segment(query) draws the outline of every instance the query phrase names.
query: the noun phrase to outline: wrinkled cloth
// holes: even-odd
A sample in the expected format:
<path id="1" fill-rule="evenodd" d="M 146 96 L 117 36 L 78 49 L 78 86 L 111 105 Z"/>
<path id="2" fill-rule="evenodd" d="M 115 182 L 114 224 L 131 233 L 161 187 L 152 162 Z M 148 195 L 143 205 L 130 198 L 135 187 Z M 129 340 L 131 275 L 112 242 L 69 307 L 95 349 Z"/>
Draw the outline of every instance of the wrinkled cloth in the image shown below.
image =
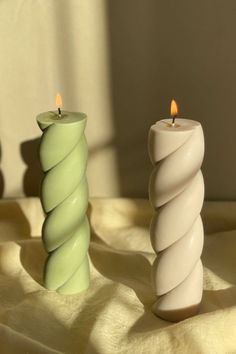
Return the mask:
<path id="1" fill-rule="evenodd" d="M 160 319 L 151 312 L 151 307 L 155 299 L 150 279 L 151 265 L 155 257 L 149 239 L 149 225 L 152 211 L 147 200 L 123 199 L 92 199 L 88 211 L 92 229 L 89 253 L 91 273 L 91 284 L 88 290 L 76 295 L 65 296 L 46 290 L 42 285 L 42 270 L 46 255 L 40 238 L 41 228 L 44 217 L 38 198 L 27 198 L 15 200 L 3 200 L 0 204 L 0 339 L 1 353 L 34 354 L 55 353 L 82 354 L 141 353 L 222 354 L 236 353 L 236 202 L 206 202 L 202 213 L 206 235 L 202 259 L 204 267 L 204 290 L 199 315 L 178 323 L 171 323 Z"/>

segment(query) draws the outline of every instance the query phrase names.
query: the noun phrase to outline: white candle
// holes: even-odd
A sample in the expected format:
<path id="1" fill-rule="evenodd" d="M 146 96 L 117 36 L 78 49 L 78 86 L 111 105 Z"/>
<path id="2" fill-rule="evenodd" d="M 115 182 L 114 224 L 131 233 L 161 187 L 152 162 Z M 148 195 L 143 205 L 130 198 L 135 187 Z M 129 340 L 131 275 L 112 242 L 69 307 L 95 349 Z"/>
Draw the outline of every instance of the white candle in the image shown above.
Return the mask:
<path id="1" fill-rule="evenodd" d="M 202 297 L 203 270 L 200 258 L 202 250 L 204 233 L 200 213 L 204 198 L 204 183 L 202 174 L 200 170 L 204 155 L 204 138 L 201 123 L 192 120 L 182 119 L 168 119 L 159 121 L 151 127 L 149 134 L 149 154 L 154 167 L 150 180 L 149 189 L 149 197 L 155 213 L 151 222 L 150 231 L 152 245 L 157 257 L 153 265 L 153 278 L 157 299 L 153 307 L 154 313 L 164 319 L 171 321 L 178 321 L 196 314 Z M 177 111 L 172 113 L 173 116 L 177 115 Z"/>

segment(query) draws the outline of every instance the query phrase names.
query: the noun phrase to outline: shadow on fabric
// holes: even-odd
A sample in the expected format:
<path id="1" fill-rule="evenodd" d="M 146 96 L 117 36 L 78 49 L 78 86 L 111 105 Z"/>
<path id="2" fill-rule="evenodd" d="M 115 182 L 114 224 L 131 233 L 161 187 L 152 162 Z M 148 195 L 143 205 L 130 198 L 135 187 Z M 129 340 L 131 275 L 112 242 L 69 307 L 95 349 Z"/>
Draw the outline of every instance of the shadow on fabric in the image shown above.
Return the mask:
<path id="1" fill-rule="evenodd" d="M 100 315 L 101 318 L 103 310 L 107 308 L 108 304 L 115 298 L 116 294 L 116 290 L 117 286 L 114 284 L 105 284 L 96 292 L 91 295 L 90 296 L 90 292 L 86 293 L 86 302 L 79 314 L 77 318 L 73 323 L 72 331 L 78 339 L 78 348 L 82 354 L 83 353 L 87 352 L 92 354 L 99 353 L 99 350 L 96 351 L 92 344 L 91 334 Z M 82 333 L 82 336 L 80 337 L 78 337 L 78 333 Z M 83 338 L 81 342 L 81 337 Z"/>
<path id="2" fill-rule="evenodd" d="M 20 260 L 23 267 L 33 280 L 34 279 L 39 285 L 43 286 L 43 273 L 44 265 L 46 260 L 47 254 L 43 247 L 42 243 L 41 238 L 33 238 L 28 242 L 20 242 L 17 244 L 21 247 L 20 256 Z"/>
<path id="3" fill-rule="evenodd" d="M 234 286 L 229 288 L 217 290 L 205 290 L 204 289 L 202 302 L 200 306 L 200 314 L 202 314 L 212 312 L 219 310 L 221 310 L 235 306 L 236 306 L 236 287 Z"/>
<path id="4" fill-rule="evenodd" d="M 150 276 L 151 278 L 151 266 L 148 260 L 140 253 L 120 251 L 108 245 L 98 236 L 91 225 L 91 240 L 89 252 L 91 261 L 96 269 L 104 276 L 116 282 L 121 283 L 134 290 L 141 303 L 143 304 L 145 309 L 150 307 L 155 299 L 155 295 L 151 286 Z M 92 208 L 91 203 L 89 206 L 88 215 L 91 220 Z"/>
<path id="5" fill-rule="evenodd" d="M 155 316 L 152 312 L 151 308 L 156 299 L 151 286 L 150 276 L 151 266 L 148 260 L 139 252 L 125 251 L 125 244 L 122 245 L 122 250 L 107 244 L 103 239 L 105 235 L 100 235 L 92 228 L 92 238 L 90 248 L 90 253 L 91 261 L 96 269 L 105 277 L 117 283 L 121 283 L 134 290 L 145 310 L 143 314 L 130 329 L 130 335 L 137 332 L 148 332 L 163 328 L 173 324 Z M 207 278 L 218 280 L 220 286 L 222 286 L 223 282 L 236 283 L 235 272 L 235 252 L 236 246 L 235 230 L 222 233 L 214 234 L 205 237 L 205 246 L 202 258 L 204 266 L 204 276 L 207 282 Z M 199 312 L 197 316 L 226 308 L 232 307 L 236 305 L 236 287 L 230 287 L 229 289 L 215 290 L 204 290 L 203 297 Z M 124 223 L 124 230 L 128 224 L 132 232 L 136 226 L 146 229 L 151 212 L 147 201 L 141 201 L 137 200 L 135 206 L 126 208 L 127 217 L 125 217 L 125 210 L 121 208 L 117 210 L 117 205 L 114 201 L 114 205 L 108 204 L 109 207 L 117 211 Z M 99 222 L 99 219 L 93 218 L 93 210 L 90 204 L 89 212 L 89 216 L 92 221 Z M 113 211 L 106 217 L 115 217 Z M 106 225 L 105 218 L 102 218 L 101 223 Z M 131 224 L 126 223 L 129 216 L 131 220 Z M 100 209 L 102 214 L 109 211 Z M 146 215 L 142 219 L 142 212 Z M 106 224 L 109 225 L 109 219 Z M 119 245 L 122 243 L 120 239 Z M 108 236 L 107 230 L 106 235 Z"/>

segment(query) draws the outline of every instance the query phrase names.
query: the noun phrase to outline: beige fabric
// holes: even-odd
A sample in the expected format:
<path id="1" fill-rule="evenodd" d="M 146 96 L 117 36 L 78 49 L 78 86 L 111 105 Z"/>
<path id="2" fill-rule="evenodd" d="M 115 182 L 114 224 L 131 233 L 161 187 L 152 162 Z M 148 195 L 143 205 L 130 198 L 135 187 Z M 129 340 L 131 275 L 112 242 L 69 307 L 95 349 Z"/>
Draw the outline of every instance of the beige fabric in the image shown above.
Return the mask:
<path id="1" fill-rule="evenodd" d="M 37 354 L 51 353 L 83 354 L 140 353 L 223 354 L 236 353 L 236 273 L 235 269 L 236 249 L 236 203 L 206 203 L 203 213 L 206 232 L 204 253 L 202 258 L 204 266 L 204 291 L 200 315 L 177 324 L 172 324 L 155 317 L 150 310 L 154 297 L 150 282 L 150 265 L 155 257 L 149 242 L 148 226 L 151 214 L 149 203 L 145 200 L 117 199 L 92 199 L 89 213 L 93 228 L 90 250 L 91 272 L 91 286 L 86 292 L 73 296 L 63 296 L 47 291 L 40 285 L 42 268 L 45 256 L 39 236 L 43 217 L 39 199 L 30 199 L 2 201 L 0 205 L 0 336 L 1 354 Z"/>
<path id="2" fill-rule="evenodd" d="M 156 120 L 169 115 L 170 100 L 175 97 L 179 105 L 181 117 L 198 120 L 202 123 L 206 139 L 206 154 L 203 168 L 207 198 L 226 199 L 236 198 L 235 129 L 235 69 L 236 53 L 235 38 L 236 24 L 235 19 L 236 1 L 205 0 L 200 2 L 187 1 L 103 0 L 1 0 L 0 5 L 0 79 L 0 138 L 2 150 L 1 169 L 4 179 L 4 196 L 37 195 L 40 170 L 37 160 L 37 144 L 40 132 L 35 122 L 35 116 L 40 112 L 54 108 L 55 95 L 59 91 L 62 95 L 65 109 L 85 111 L 89 118 L 86 134 L 89 142 L 90 154 L 88 173 L 91 196 L 146 196 L 148 180 L 151 168 L 147 152 L 147 136 L 149 128 Z M 0 178 L 0 196 L 2 190 Z"/>

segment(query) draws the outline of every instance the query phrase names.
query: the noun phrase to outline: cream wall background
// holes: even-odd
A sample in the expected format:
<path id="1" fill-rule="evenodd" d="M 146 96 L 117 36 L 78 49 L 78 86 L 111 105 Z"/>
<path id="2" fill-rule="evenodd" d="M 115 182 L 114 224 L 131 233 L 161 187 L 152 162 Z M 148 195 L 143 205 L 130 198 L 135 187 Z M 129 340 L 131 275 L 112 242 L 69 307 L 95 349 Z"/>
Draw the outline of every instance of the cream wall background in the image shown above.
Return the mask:
<path id="1" fill-rule="evenodd" d="M 0 41 L 1 45 L 0 66 L 0 137 L 2 146 L 0 191 L 6 197 L 26 195 L 37 195 L 39 181 L 41 177 L 37 156 L 37 148 L 40 132 L 35 122 L 36 113 L 54 108 L 55 95 L 59 91 L 62 95 L 65 109 L 85 111 L 88 115 L 87 137 L 90 149 L 88 176 L 91 196 L 146 196 L 148 180 L 151 168 L 146 149 L 148 129 L 158 119 L 168 116 L 170 99 L 175 96 L 179 104 L 181 116 L 201 121 L 205 132 L 206 144 L 206 155 L 203 168 L 207 199 L 236 199 L 236 114 L 235 110 L 236 94 L 236 46 L 235 42 L 236 28 L 236 2 L 232 0 L 177 1 L 141 0 L 118 1 L 88 0 L 1 0 L 0 5 Z"/>

